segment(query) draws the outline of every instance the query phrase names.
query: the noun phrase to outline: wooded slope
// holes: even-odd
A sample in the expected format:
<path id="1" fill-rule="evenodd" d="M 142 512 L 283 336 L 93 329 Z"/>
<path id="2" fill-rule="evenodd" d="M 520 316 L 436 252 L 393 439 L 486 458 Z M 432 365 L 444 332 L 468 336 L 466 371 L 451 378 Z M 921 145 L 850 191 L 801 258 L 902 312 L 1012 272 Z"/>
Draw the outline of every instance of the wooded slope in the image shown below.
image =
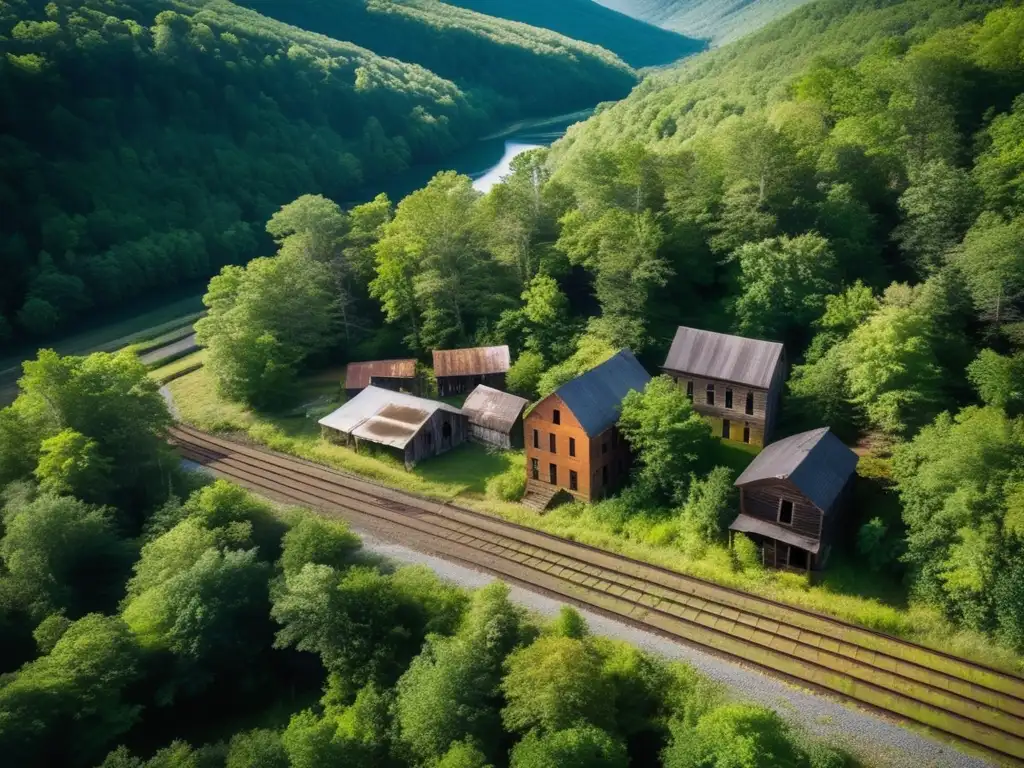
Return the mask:
<path id="1" fill-rule="evenodd" d="M 703 42 L 637 19 L 611 9 L 591 0 L 561 0 L 555 3 L 544 0 L 453 0 L 452 4 L 486 14 L 553 30 L 572 38 L 596 44 L 613 52 L 634 67 L 658 66 L 672 62 L 703 49 Z"/>

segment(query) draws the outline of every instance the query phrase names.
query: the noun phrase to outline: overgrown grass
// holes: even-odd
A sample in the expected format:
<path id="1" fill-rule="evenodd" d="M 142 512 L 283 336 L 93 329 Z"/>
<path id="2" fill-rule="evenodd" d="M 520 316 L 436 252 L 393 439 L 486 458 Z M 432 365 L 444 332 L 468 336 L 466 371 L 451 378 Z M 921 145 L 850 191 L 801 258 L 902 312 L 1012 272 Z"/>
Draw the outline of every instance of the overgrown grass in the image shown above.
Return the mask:
<path id="1" fill-rule="evenodd" d="M 189 354 L 174 360 L 150 371 L 149 376 L 159 381 L 163 380 L 168 376 L 185 369 L 192 365 L 205 362 L 207 354 L 207 350 L 203 349 Z"/>
<path id="2" fill-rule="evenodd" d="M 933 608 L 909 601 L 904 587 L 890 576 L 871 573 L 855 556 L 836 551 L 821 583 L 813 584 L 804 576 L 752 567 L 740 568 L 724 543 L 695 552 L 680 535 L 678 519 L 668 512 L 633 513 L 617 498 L 590 505 L 575 502 L 540 516 L 528 509 L 486 493 L 487 482 L 524 466 L 523 452 L 494 453 L 472 443 L 427 461 L 408 473 L 397 461 L 365 455 L 322 441 L 316 421 L 340 402 L 340 385 L 337 375 L 321 375 L 307 382 L 305 406 L 283 416 L 261 415 L 218 397 L 208 371 L 203 369 L 168 384 L 184 420 L 204 430 L 239 434 L 275 450 L 312 460 L 417 494 L 447 500 L 515 522 L 687 574 L 827 614 L 984 663 L 1016 671 L 1024 671 L 1022 659 L 978 632 L 958 629 Z M 738 443 L 722 443 L 718 461 L 739 470 L 751 460 L 751 448 Z"/>

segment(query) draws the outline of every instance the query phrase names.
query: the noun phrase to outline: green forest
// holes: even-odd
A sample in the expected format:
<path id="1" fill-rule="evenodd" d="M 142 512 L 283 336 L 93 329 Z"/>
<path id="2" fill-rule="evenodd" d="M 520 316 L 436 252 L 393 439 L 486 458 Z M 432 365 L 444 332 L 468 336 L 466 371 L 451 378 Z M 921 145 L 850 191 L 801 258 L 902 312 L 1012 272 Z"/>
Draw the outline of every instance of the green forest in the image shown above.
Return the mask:
<path id="1" fill-rule="evenodd" d="M 345 525 L 298 509 L 279 509 L 224 481 L 209 483 L 180 469 L 164 439 L 170 416 L 155 384 L 132 352 L 62 358 L 48 351 L 26 365 L 14 411 L 23 424 L 22 445 L 33 455 L 0 454 L 0 471 L 24 478 L 5 485 L 0 504 L 0 753 L 12 766 L 94 766 L 98 768 L 404 768 L 450 768 L 661 765 L 672 768 L 706 765 L 780 765 L 819 768 L 848 765 L 846 756 L 792 728 L 772 710 L 733 699 L 690 668 L 590 634 L 581 615 L 566 607 L 554 621 L 540 621 L 510 601 L 508 588 L 498 582 L 471 594 L 441 581 L 423 566 L 395 568 L 366 552 Z"/>
<path id="2" fill-rule="evenodd" d="M 7 106 L 0 118 L 0 200 L 5 212 L 0 224 L 0 346 L 18 340 L 47 338 L 76 319 L 176 285 L 203 282 L 225 265 L 245 263 L 270 247 L 262 225 L 277 207 L 307 191 L 346 201 L 366 184 L 417 163 L 437 159 L 515 118 L 564 112 L 625 95 L 635 81 L 633 71 L 608 51 L 547 32 L 432 2 L 395 6 L 390 14 L 359 8 L 366 39 L 387 49 L 379 52 L 284 24 L 226 0 L 141 0 L 137 2 L 6 0 L 0 4 L 0 97 Z M 388 41 L 402 41 L 404 50 L 393 49 Z"/>
<path id="3" fill-rule="evenodd" d="M 509 343 L 515 355 L 508 385 L 529 398 L 541 396 L 625 346 L 656 370 L 678 323 L 784 341 L 793 364 L 783 414 L 783 433 L 826 425 L 867 455 L 861 468 L 879 494 L 866 500 L 877 510 L 849 535 L 855 556 L 870 566 L 843 589 L 875 594 L 873 583 L 903 584 L 911 599 L 936 609 L 954 624 L 1024 650 L 1024 542 L 1021 525 L 1024 475 L 1024 351 L 1024 222 L 1020 199 L 1024 17 L 1019 7 L 913 0 L 882 5 L 823 2 L 798 11 L 749 39 L 646 79 L 631 96 L 571 130 L 564 142 L 516 158 L 511 176 L 482 197 L 465 177 L 445 172 L 394 206 L 384 197 L 346 212 L 324 197 L 305 196 L 282 208 L 268 222 L 279 255 L 225 270 L 211 282 L 198 340 L 209 349 L 208 367 L 225 396 L 266 410 L 293 402 L 301 372 L 331 359 L 374 359 L 469 344 Z M 687 548 L 686 512 L 693 477 L 700 497 L 715 454 L 683 439 L 676 460 L 640 468 L 635 487 L 619 501 L 610 526 L 628 538 L 639 518 L 658 521 L 648 533 Z M 651 392 L 652 408 L 669 414 L 680 405 Z"/>
<path id="4" fill-rule="evenodd" d="M 571 38 L 596 44 L 616 54 L 633 67 L 664 66 L 704 48 L 703 42 L 646 23 L 612 10 L 591 0 L 561 0 L 557 4 L 543 0 L 454 0 L 450 4 L 476 11 L 491 16 L 504 18 L 554 30 Z"/>

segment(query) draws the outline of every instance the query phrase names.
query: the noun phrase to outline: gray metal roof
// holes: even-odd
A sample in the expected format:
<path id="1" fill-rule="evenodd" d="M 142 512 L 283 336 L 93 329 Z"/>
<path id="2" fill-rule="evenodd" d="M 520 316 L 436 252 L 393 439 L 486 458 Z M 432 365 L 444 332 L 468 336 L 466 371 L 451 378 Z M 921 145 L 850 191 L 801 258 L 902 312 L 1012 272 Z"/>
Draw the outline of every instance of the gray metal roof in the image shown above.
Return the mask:
<path id="1" fill-rule="evenodd" d="M 680 326 L 677 331 L 663 367 L 668 370 L 743 384 L 767 390 L 784 351 L 781 343 L 747 338 Z"/>
<path id="2" fill-rule="evenodd" d="M 341 407 L 319 420 L 320 425 L 370 441 L 397 448 L 405 448 L 428 419 L 439 409 L 462 415 L 462 411 L 447 404 L 369 385 Z"/>
<path id="3" fill-rule="evenodd" d="M 433 350 L 434 373 L 436 377 L 483 375 L 507 372 L 510 367 L 510 351 L 508 345 L 484 347 L 449 350 Z"/>
<path id="4" fill-rule="evenodd" d="M 623 399 L 630 390 L 642 391 L 651 377 L 629 350 L 622 350 L 601 364 L 565 384 L 555 392 L 572 412 L 588 436 L 594 437 L 613 425 L 618 421 Z"/>
<path id="5" fill-rule="evenodd" d="M 483 385 L 478 385 L 465 400 L 462 410 L 469 418 L 470 424 L 474 424 L 505 433 L 509 433 L 528 404 L 529 400 Z"/>
<path id="6" fill-rule="evenodd" d="M 793 530 L 782 525 L 740 513 L 730 526 L 730 530 L 746 533 L 752 533 L 762 535 L 792 545 L 796 546 L 816 554 L 819 550 L 821 545 L 820 540 L 798 534 Z"/>
<path id="7" fill-rule="evenodd" d="M 828 511 L 850 477 L 856 471 L 858 456 L 840 441 L 828 428 L 824 427 L 788 437 L 770 444 L 759 454 L 736 480 L 735 485 L 740 486 L 767 480 L 787 480 L 820 509 Z"/>

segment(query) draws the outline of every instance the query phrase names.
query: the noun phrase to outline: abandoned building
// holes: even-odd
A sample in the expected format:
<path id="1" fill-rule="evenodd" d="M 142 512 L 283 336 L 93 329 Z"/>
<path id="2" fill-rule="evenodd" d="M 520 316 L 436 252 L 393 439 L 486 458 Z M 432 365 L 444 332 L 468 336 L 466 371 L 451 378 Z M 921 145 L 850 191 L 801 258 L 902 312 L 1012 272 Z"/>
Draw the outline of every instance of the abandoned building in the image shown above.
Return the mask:
<path id="1" fill-rule="evenodd" d="M 827 561 L 840 519 L 850 495 L 858 457 L 826 427 L 788 437 L 769 445 L 756 457 L 735 482 L 740 491 L 740 513 L 730 526 L 730 531 L 746 534 L 758 545 L 764 566 L 807 572 L 822 568 Z"/>
<path id="2" fill-rule="evenodd" d="M 630 448 L 616 427 L 624 397 L 631 390 L 643 390 L 651 378 L 630 351 L 624 349 L 600 365 L 565 384 L 534 407 L 525 419 L 527 488 L 524 504 L 540 510 L 547 508 L 560 489 L 586 502 L 601 498 L 622 485 L 628 477 L 631 463 Z"/>
<path id="3" fill-rule="evenodd" d="M 470 439 L 481 444 L 507 450 L 512 449 L 521 449 L 523 445 L 523 413 L 529 402 L 525 399 L 484 385 L 479 385 L 468 396 L 462 408 L 469 421 Z"/>
<path id="4" fill-rule="evenodd" d="M 319 421 L 323 437 L 329 441 L 352 447 L 358 451 L 365 449 L 386 453 L 403 462 L 406 468 L 410 469 L 423 459 L 444 453 L 467 440 L 469 433 L 468 419 L 462 411 L 446 404 L 370 385 L 342 406 Z"/>
<path id="5" fill-rule="evenodd" d="M 662 370 L 685 389 L 696 410 L 711 422 L 714 434 L 723 438 L 760 446 L 770 439 L 777 416 L 779 400 L 785 377 L 785 356 L 782 344 L 679 326 Z"/>
<path id="6" fill-rule="evenodd" d="M 413 394 L 419 394 L 420 390 L 417 376 L 415 358 L 394 360 L 367 361 L 349 363 L 346 369 L 345 388 L 347 397 L 352 398 L 370 385 L 395 391 L 403 391 Z"/>
<path id="7" fill-rule="evenodd" d="M 505 390 L 505 376 L 511 365 L 509 347 L 505 346 L 485 347 L 449 350 L 434 350 L 433 355 L 434 374 L 437 382 L 438 394 L 443 397 L 471 392 L 476 386 L 483 384 L 499 390 Z"/>

